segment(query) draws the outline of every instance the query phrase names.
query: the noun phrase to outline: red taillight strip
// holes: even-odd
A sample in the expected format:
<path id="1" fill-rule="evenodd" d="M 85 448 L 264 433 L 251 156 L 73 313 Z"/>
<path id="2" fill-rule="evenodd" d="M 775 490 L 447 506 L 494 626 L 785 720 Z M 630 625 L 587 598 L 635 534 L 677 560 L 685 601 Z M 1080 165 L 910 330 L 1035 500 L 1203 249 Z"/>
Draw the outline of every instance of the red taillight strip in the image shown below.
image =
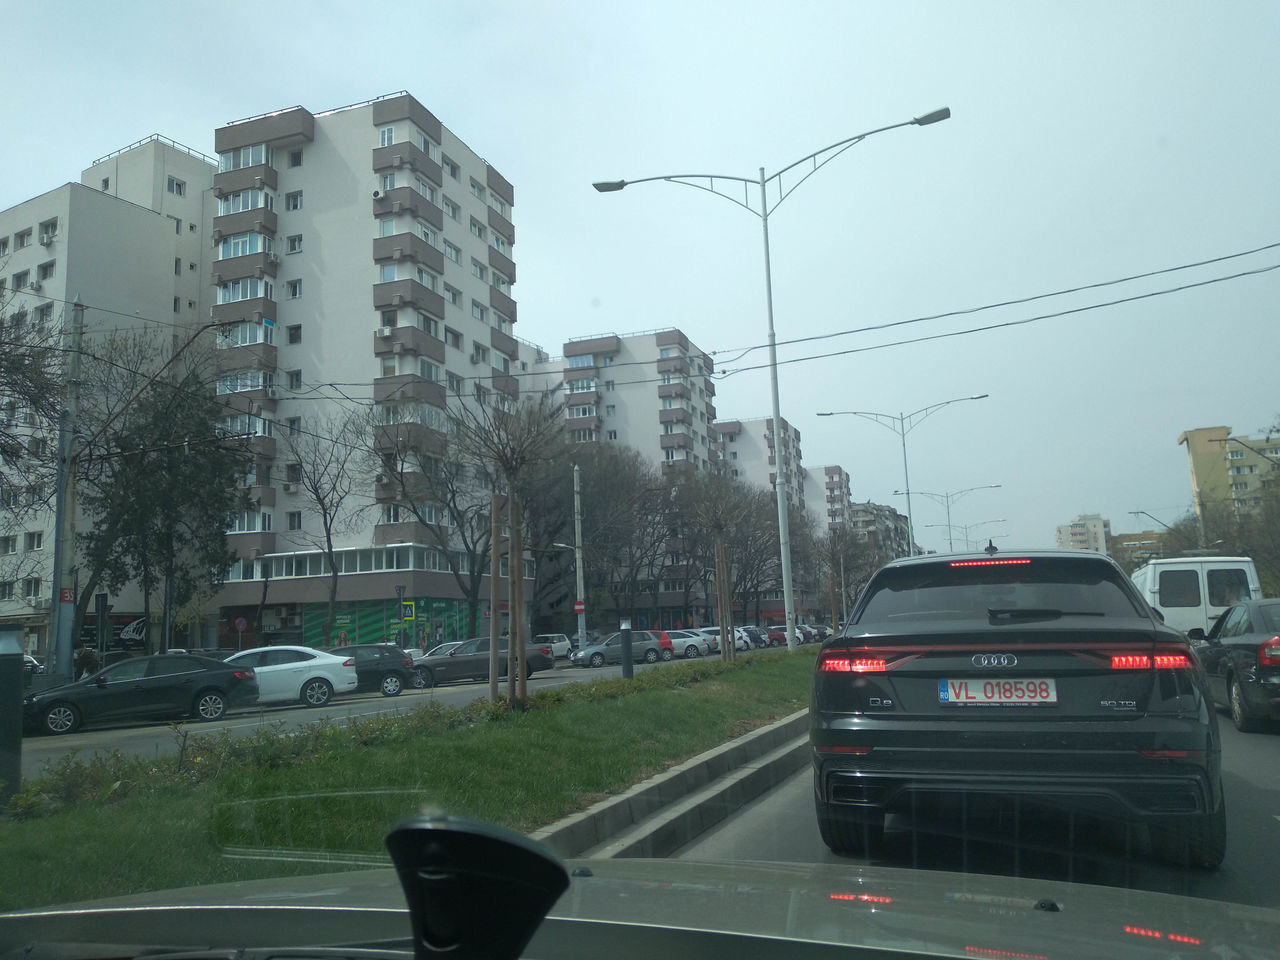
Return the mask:
<path id="1" fill-rule="evenodd" d="M 892 903 L 892 897 L 875 895 L 862 893 L 829 893 L 828 896 L 830 900 L 860 902 L 882 904 Z"/>
<path id="2" fill-rule="evenodd" d="M 1145 654 L 1128 654 L 1124 655 L 1113 655 L 1111 659 L 1111 668 L 1116 670 L 1137 669 L 1170 669 L 1188 669 L 1192 666 L 1190 660 L 1183 654 L 1158 654 L 1153 657 Z"/>
<path id="3" fill-rule="evenodd" d="M 885 672 L 887 662 L 883 659 L 867 658 L 828 657 L 823 659 L 818 667 L 821 672 Z"/>
<path id="4" fill-rule="evenodd" d="M 1015 565 L 1025 565 L 1033 562 L 1029 559 L 997 559 L 991 560 L 953 561 L 949 563 L 949 567 L 969 567 L 992 566 Z"/>
<path id="5" fill-rule="evenodd" d="M 1125 925 L 1123 929 L 1125 933 L 1155 939 L 1165 939 L 1173 942 L 1184 943 L 1192 945 L 1200 945 L 1202 940 L 1187 935 L 1168 933 L 1153 929 L 1129 925 Z"/>

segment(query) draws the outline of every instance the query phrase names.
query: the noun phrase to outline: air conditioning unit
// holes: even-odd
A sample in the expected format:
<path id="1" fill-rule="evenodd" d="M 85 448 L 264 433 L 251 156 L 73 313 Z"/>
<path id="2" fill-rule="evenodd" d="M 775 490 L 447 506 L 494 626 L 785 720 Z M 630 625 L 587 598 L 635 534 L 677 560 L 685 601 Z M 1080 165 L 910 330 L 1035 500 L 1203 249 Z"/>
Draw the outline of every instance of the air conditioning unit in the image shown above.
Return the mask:
<path id="1" fill-rule="evenodd" d="M 382 195 L 381 191 L 377 190 L 373 190 L 372 195 L 373 199 L 379 199 Z"/>
<path id="2" fill-rule="evenodd" d="M 385 338 L 390 337 L 392 334 L 395 328 L 388 326 L 384 326 L 379 329 L 379 336 Z"/>
<path id="3" fill-rule="evenodd" d="M 279 254 L 273 252 L 267 255 L 267 262 L 271 264 L 280 264 L 280 258 Z"/>
<path id="4" fill-rule="evenodd" d="M 273 386 L 265 388 L 265 395 L 267 399 L 276 400 L 281 399 L 282 391 L 278 388 Z"/>
<path id="5" fill-rule="evenodd" d="M 285 482 L 282 488 L 285 493 L 293 493 L 297 491 L 297 484 L 293 482 Z"/>
<path id="6" fill-rule="evenodd" d="M 40 235 L 39 241 L 41 245 L 47 246 L 52 243 L 55 235 L 52 233 L 46 233 Z"/>
<path id="7" fill-rule="evenodd" d="M 389 481 L 387 475 L 383 474 L 377 474 L 375 477 L 375 484 L 385 484 Z"/>
<path id="8" fill-rule="evenodd" d="M 286 625 L 290 627 L 302 627 L 302 618 L 300 614 L 295 614 L 287 617 L 286 621 Z"/>
<path id="9" fill-rule="evenodd" d="M 482 362 L 481 358 L 477 355 L 473 354 L 470 358 L 471 365 L 478 365 Z"/>
<path id="10" fill-rule="evenodd" d="M 37 281 L 33 281 L 28 284 L 28 289 L 38 292 L 41 288 L 41 283 Z"/>
<path id="11" fill-rule="evenodd" d="M 31 600 L 31 605 L 37 609 L 47 609 L 50 605 L 50 599 L 46 597 L 39 597 Z"/>

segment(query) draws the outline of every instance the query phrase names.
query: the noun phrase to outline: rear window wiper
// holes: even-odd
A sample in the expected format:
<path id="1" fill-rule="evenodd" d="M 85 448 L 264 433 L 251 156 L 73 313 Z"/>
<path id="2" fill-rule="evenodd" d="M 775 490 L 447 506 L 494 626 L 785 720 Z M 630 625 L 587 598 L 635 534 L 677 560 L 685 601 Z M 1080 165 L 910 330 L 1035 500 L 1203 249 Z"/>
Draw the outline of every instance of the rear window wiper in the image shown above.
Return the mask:
<path id="1" fill-rule="evenodd" d="M 988 608 L 987 613 L 991 619 L 1054 619 L 1066 616 L 1086 616 L 1103 617 L 1106 613 L 1099 611 L 1075 611 L 1050 608 Z"/>

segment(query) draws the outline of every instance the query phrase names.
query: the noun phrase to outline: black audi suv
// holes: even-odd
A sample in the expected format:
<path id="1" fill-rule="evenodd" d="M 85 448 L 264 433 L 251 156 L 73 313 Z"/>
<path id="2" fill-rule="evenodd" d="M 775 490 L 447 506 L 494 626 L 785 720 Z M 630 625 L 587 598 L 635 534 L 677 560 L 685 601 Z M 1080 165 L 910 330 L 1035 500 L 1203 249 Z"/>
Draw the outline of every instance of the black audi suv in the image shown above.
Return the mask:
<path id="1" fill-rule="evenodd" d="M 1201 666 L 1184 635 L 1161 623 L 1121 569 L 1106 556 L 1079 551 L 1035 551 L 1016 554 L 931 555 L 894 561 L 873 574 L 841 633 L 825 642 L 817 660 L 812 697 L 811 740 L 817 820 L 824 842 L 837 854 L 868 854 L 882 839 L 886 814 L 907 813 L 924 804 L 983 798 L 998 803 L 1013 799 L 1148 825 L 1152 849 L 1161 857 L 1208 868 L 1221 864 L 1226 844 L 1218 724 Z"/>

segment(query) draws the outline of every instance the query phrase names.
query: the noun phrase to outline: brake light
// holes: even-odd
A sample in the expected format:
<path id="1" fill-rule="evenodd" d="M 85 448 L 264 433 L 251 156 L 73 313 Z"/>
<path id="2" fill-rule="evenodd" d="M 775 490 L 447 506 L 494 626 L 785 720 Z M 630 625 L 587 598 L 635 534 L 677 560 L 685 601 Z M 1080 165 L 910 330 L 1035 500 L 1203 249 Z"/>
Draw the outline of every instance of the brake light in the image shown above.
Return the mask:
<path id="1" fill-rule="evenodd" d="M 1129 925 L 1124 925 L 1123 930 L 1128 934 L 1155 939 L 1163 939 L 1173 942 L 1194 945 L 1201 945 L 1201 939 L 1190 936 L 1174 933 L 1167 933 L 1154 929 Z"/>
<path id="2" fill-rule="evenodd" d="M 1014 565 L 1024 565 L 1032 563 L 1030 559 L 1018 558 L 1020 559 L 1000 559 L 986 560 L 954 561 L 950 562 L 949 567 L 980 567 Z"/>
<path id="3" fill-rule="evenodd" d="M 408 669 L 413 669 L 413 661 L 411 657 L 405 657 L 402 661 L 402 666 Z"/>
<path id="4" fill-rule="evenodd" d="M 1111 668 L 1115 670 L 1136 669 L 1151 669 L 1154 665 L 1154 669 L 1188 669 L 1192 664 L 1184 654 L 1158 654 L 1153 657 L 1143 654 L 1130 654 L 1128 655 L 1113 655 L 1111 659 Z"/>
<path id="5" fill-rule="evenodd" d="M 829 893 L 828 896 L 830 900 L 857 902 L 884 904 L 892 903 L 892 897 L 875 895 L 863 893 Z"/>
<path id="6" fill-rule="evenodd" d="M 1259 645 L 1257 657 L 1258 666 L 1280 666 L 1280 636 L 1274 636 Z"/>
<path id="7" fill-rule="evenodd" d="M 886 671 L 886 662 L 884 658 L 868 657 L 854 657 L 837 655 L 825 657 L 819 664 L 819 672 L 881 673 Z"/>
<path id="8" fill-rule="evenodd" d="M 256 674 L 252 668 L 246 668 L 233 671 L 233 676 L 237 679 L 242 681 L 254 679 Z"/>
<path id="9" fill-rule="evenodd" d="M 538 648 L 540 653 L 545 656 L 550 656 L 551 652 L 550 648 L 544 646 Z"/>
<path id="10" fill-rule="evenodd" d="M 353 658 L 349 658 L 343 661 L 342 666 L 347 667 L 355 667 L 355 661 Z"/>

